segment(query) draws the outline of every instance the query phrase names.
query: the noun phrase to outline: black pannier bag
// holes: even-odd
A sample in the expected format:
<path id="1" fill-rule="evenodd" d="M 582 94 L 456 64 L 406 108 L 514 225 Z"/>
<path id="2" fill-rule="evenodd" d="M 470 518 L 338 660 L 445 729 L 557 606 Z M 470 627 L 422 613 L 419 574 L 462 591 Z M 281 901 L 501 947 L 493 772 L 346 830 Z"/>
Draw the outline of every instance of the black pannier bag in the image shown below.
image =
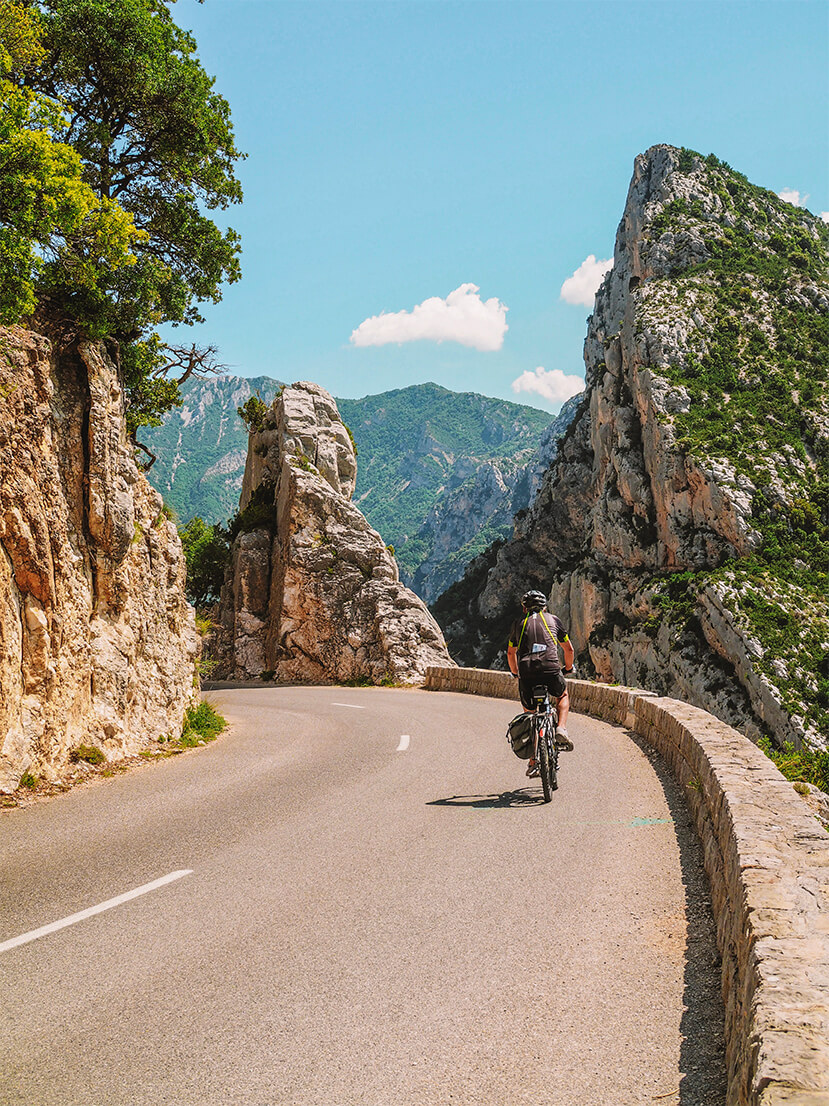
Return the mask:
<path id="1" fill-rule="evenodd" d="M 532 754 L 533 745 L 532 734 L 532 713 L 525 713 L 515 717 L 508 725 L 507 737 L 516 756 L 522 759 L 528 759 Z"/>

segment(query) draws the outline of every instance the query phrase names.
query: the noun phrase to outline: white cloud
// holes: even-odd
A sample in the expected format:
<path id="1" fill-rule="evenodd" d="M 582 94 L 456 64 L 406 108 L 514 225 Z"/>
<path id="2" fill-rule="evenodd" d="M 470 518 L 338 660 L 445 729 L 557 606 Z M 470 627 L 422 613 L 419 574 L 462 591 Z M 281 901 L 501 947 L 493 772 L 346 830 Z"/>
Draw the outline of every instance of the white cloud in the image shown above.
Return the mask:
<path id="1" fill-rule="evenodd" d="M 825 212 L 821 212 L 820 215 L 821 220 L 829 224 L 829 211 Z"/>
<path id="2" fill-rule="evenodd" d="M 797 190 L 788 188 L 784 188 L 778 194 L 779 198 L 797 207 L 804 207 L 809 197 L 809 194 L 802 194 Z"/>
<path id="3" fill-rule="evenodd" d="M 582 263 L 571 276 L 566 279 L 562 285 L 560 292 L 561 299 L 570 304 L 592 307 L 595 295 L 605 275 L 612 267 L 613 263 L 612 259 L 598 260 L 592 253 Z"/>
<path id="4" fill-rule="evenodd" d="M 401 310 L 395 313 L 382 313 L 364 320 L 351 334 L 350 342 L 356 346 L 374 346 L 423 340 L 441 342 L 450 340 L 481 351 L 495 351 L 502 349 L 505 332 L 508 328 L 506 321 L 507 307 L 496 298 L 481 301 L 478 286 L 466 282 L 443 299 L 432 297 L 415 306 L 412 311 Z"/>
<path id="5" fill-rule="evenodd" d="M 560 405 L 568 399 L 584 390 L 585 384 L 583 379 L 576 375 L 566 375 L 560 369 L 546 370 L 540 366 L 533 371 L 525 370 L 512 384 L 512 388 L 515 393 L 526 392 L 536 394 L 551 404 Z"/>

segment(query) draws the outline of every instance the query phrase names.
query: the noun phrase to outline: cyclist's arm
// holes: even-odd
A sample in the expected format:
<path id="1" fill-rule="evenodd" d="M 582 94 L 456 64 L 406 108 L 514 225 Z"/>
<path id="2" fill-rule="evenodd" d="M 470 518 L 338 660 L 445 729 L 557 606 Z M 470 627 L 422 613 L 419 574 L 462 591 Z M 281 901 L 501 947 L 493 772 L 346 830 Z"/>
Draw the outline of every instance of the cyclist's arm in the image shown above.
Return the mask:
<path id="1" fill-rule="evenodd" d="M 511 672 L 514 676 L 518 676 L 518 669 L 517 656 L 518 652 L 517 647 L 510 643 L 507 652 L 507 658 L 509 667 Z"/>
<path id="2" fill-rule="evenodd" d="M 572 669 L 574 664 L 574 649 L 568 637 L 562 642 L 562 649 L 564 654 L 565 666 L 566 669 Z"/>

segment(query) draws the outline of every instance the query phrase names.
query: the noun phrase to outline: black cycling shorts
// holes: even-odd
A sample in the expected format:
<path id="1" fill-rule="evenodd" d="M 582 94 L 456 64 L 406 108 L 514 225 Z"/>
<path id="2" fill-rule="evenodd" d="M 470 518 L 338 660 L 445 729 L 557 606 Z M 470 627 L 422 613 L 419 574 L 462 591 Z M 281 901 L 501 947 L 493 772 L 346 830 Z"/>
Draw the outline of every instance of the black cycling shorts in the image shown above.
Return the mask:
<path id="1" fill-rule="evenodd" d="M 519 692 L 520 700 L 525 709 L 530 710 L 535 706 L 532 696 L 533 688 L 540 685 L 545 686 L 549 691 L 552 697 L 557 700 L 566 693 L 567 689 L 566 681 L 560 671 L 556 673 L 541 673 L 536 676 L 528 677 L 519 677 Z"/>

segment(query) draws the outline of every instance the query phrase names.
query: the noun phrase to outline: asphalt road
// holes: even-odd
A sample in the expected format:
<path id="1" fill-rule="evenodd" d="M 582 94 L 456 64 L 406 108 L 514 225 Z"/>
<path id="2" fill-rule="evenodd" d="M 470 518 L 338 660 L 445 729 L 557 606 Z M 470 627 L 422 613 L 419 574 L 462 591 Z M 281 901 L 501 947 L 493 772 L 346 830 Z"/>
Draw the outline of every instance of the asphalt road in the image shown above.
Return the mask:
<path id="1" fill-rule="evenodd" d="M 723 1102 L 722 1013 L 713 929 L 700 853 L 681 797 L 661 763 L 621 729 L 575 715 L 569 728 L 577 750 L 562 756 L 561 787 L 547 806 L 502 737 L 514 703 L 398 689 L 296 688 L 224 690 L 210 695 L 234 726 L 205 749 L 82 788 L 0 817 L 0 950 L 5 942 L 178 872 L 170 882 L 37 939 L 0 951 L 0 1101 L 5 1106 L 495 1106 L 712 1106 Z"/>

